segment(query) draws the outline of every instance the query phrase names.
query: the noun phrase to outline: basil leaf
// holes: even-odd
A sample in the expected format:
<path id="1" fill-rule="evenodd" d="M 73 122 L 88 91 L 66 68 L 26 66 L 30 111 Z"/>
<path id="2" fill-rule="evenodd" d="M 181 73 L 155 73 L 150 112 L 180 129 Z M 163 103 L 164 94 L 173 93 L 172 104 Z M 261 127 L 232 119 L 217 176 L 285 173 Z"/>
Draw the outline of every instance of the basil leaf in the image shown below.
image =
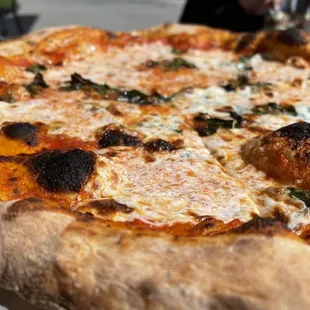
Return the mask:
<path id="1" fill-rule="evenodd" d="M 281 106 L 274 102 L 271 102 L 264 105 L 260 105 L 256 106 L 252 109 L 252 112 L 259 115 L 268 114 L 275 114 L 273 115 L 280 114 L 289 114 L 293 116 L 297 116 L 298 115 L 295 108 L 291 105 L 287 106 Z"/>
<path id="2" fill-rule="evenodd" d="M 155 61 L 148 61 L 147 64 L 148 67 L 156 67 L 168 70 L 178 70 L 182 68 L 194 69 L 198 68 L 192 63 L 191 63 L 184 59 L 179 57 L 178 57 L 171 60 Z"/>
<path id="3" fill-rule="evenodd" d="M 118 92 L 118 95 L 117 100 L 120 101 L 134 103 L 140 104 L 138 103 L 146 101 L 148 96 L 145 94 L 137 90 L 128 90 L 130 91 L 126 91 Z"/>
<path id="4" fill-rule="evenodd" d="M 182 54 L 182 51 L 180 49 L 172 48 L 171 53 L 178 55 Z"/>
<path id="5" fill-rule="evenodd" d="M 26 67 L 26 71 L 31 72 L 36 74 L 42 71 L 46 71 L 48 69 L 44 66 L 39 64 L 33 64 L 27 68 Z"/>
<path id="6" fill-rule="evenodd" d="M 253 69 L 250 63 L 251 57 L 249 56 L 241 56 L 239 59 L 237 66 L 239 70 L 246 71 L 252 71 Z"/>
<path id="7" fill-rule="evenodd" d="M 13 96 L 9 90 L 8 92 L 0 96 L 0 101 L 3 101 L 8 103 L 12 103 L 16 102 L 16 100 Z"/>
<path id="8" fill-rule="evenodd" d="M 250 84 L 248 76 L 245 74 L 239 74 L 236 80 L 231 80 L 227 83 L 221 86 L 228 92 L 234 91 L 237 90 L 239 88 L 246 87 L 244 86 L 249 86 Z"/>
<path id="9" fill-rule="evenodd" d="M 153 92 L 152 94 L 148 95 L 135 89 L 131 90 L 122 90 L 115 88 L 113 88 L 106 84 L 99 84 L 95 83 L 90 80 L 82 78 L 83 77 L 76 73 L 71 76 L 71 80 L 67 82 L 65 86 L 61 88 L 61 90 L 68 91 L 81 90 L 90 91 L 94 91 L 98 93 L 105 99 L 110 100 L 114 100 L 136 104 L 141 105 L 146 105 L 155 104 L 171 100 L 172 96 L 167 98 L 163 96 L 157 92 Z"/>
<path id="10" fill-rule="evenodd" d="M 203 137 L 212 135 L 212 134 L 216 133 L 219 128 L 225 128 L 229 129 L 240 128 L 242 124 L 243 123 L 247 121 L 235 112 L 230 112 L 230 115 L 232 119 L 224 120 L 226 119 L 212 118 L 206 118 L 206 115 L 202 114 L 199 115 L 194 118 L 194 129 L 198 132 L 199 136 Z"/>
<path id="11" fill-rule="evenodd" d="M 108 85 L 104 84 L 103 85 L 97 84 L 91 81 L 92 80 L 85 79 L 80 75 L 76 73 L 75 73 L 71 75 L 71 80 L 67 82 L 65 86 L 61 88 L 61 90 L 70 91 L 83 89 L 88 86 L 91 87 L 95 88 L 99 90 L 100 89 L 103 93 L 109 90 L 110 88 Z"/>
<path id="12" fill-rule="evenodd" d="M 79 90 L 90 91 L 94 91 L 100 94 L 104 99 L 115 100 L 116 100 L 118 90 L 113 88 L 106 84 L 98 84 L 91 81 L 92 80 L 85 79 L 80 75 L 76 73 L 75 73 L 71 75 L 71 80 L 67 82 L 66 82 L 65 86 L 61 87 L 60 89 L 64 91 L 72 91 Z"/>
<path id="13" fill-rule="evenodd" d="M 147 95 L 137 90 L 130 90 L 128 91 L 118 91 L 117 98 L 118 101 L 126 102 L 140 105 L 144 105 L 155 104 L 164 102 L 169 101 L 170 98 L 167 98 L 156 92 L 151 93 L 153 94 Z"/>
<path id="14" fill-rule="evenodd" d="M 37 73 L 34 78 L 32 82 L 33 83 L 23 85 L 30 94 L 33 97 L 38 94 L 44 89 L 49 87 L 47 83 L 45 81 L 42 74 L 41 73 Z"/>
<path id="15" fill-rule="evenodd" d="M 242 89 L 247 86 L 249 86 L 255 89 L 260 90 L 270 90 L 270 87 L 274 84 L 266 82 L 261 82 L 251 83 L 247 74 L 245 73 L 243 73 L 238 75 L 236 80 L 231 80 L 227 83 L 222 85 L 222 89 L 223 88 L 228 92 L 235 91 L 238 89 Z"/>
<path id="16" fill-rule="evenodd" d="M 179 58 L 174 58 L 174 59 L 169 61 L 165 61 L 163 62 L 163 66 L 168 69 L 175 70 L 177 70 L 181 68 L 186 68 L 193 69 L 197 68 L 194 64 L 189 62 L 182 58 L 181 58 L 177 57 Z"/>
<path id="17" fill-rule="evenodd" d="M 288 189 L 288 194 L 292 197 L 296 198 L 304 202 L 307 208 L 310 208 L 310 192 L 304 190 L 291 187 L 290 187 L 286 189 Z"/>

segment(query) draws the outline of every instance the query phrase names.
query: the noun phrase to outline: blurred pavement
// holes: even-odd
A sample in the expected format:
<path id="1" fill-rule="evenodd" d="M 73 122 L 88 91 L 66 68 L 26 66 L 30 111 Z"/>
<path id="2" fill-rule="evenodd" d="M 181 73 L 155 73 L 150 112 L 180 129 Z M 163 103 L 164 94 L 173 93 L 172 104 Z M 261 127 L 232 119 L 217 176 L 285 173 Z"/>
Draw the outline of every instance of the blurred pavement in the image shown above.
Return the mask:
<path id="1" fill-rule="evenodd" d="M 78 24 L 113 30 L 131 30 L 145 28 L 154 25 L 167 22 L 174 22 L 178 20 L 185 0 L 54 0 L 50 1 L 46 0 L 19 0 L 20 7 L 19 12 L 25 31 L 47 27 L 66 25 Z M 11 19 L 8 19 L 8 25 L 10 29 L 10 34 L 15 36 L 16 32 L 15 25 Z"/>

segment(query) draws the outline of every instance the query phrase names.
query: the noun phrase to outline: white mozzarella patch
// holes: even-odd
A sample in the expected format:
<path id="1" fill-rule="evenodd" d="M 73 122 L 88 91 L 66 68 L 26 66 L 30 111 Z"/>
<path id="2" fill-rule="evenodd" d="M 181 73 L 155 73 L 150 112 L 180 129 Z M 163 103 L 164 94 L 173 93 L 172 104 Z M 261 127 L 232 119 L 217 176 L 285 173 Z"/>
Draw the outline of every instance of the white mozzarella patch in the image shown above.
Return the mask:
<path id="1" fill-rule="evenodd" d="M 211 136 L 204 139 L 205 144 L 214 156 L 219 160 L 226 170 L 227 173 L 243 182 L 248 190 L 252 193 L 252 198 L 256 203 L 261 217 L 272 217 L 275 209 L 279 208 L 284 215 L 288 218 L 288 227 L 297 233 L 300 233 L 305 225 L 310 224 L 310 213 L 308 209 L 301 200 L 299 203 L 291 203 L 289 199 L 285 199 L 286 197 L 285 191 L 277 198 L 276 192 L 267 194 L 268 189 L 275 189 L 279 188 L 279 183 L 274 179 L 267 176 L 264 172 L 259 170 L 252 165 L 247 163 L 242 159 L 241 152 L 242 146 L 250 139 L 254 138 L 255 134 L 245 129 L 236 129 L 231 131 L 219 130 L 217 134 Z M 235 136 L 231 133 L 235 130 Z M 288 123 L 283 123 L 282 125 L 288 125 Z M 276 125 L 280 125 L 280 121 Z M 289 184 L 286 186 L 294 186 Z"/>
<path id="2" fill-rule="evenodd" d="M 295 123 L 300 120 L 300 119 L 301 118 L 283 114 L 281 115 L 274 115 L 267 114 L 259 116 L 255 119 L 255 123 L 267 130 L 276 130 L 282 127 Z"/>
<path id="3" fill-rule="evenodd" d="M 237 73 L 237 68 L 234 62 L 236 57 L 233 52 L 228 52 L 214 49 L 216 50 L 205 51 L 191 50 L 186 54 L 182 57 L 188 61 L 194 64 L 201 70 L 206 72 L 210 72 L 215 75 L 221 74 L 222 75 L 227 74 L 228 78 L 233 75 Z"/>
<path id="4" fill-rule="evenodd" d="M 94 199 L 109 197 L 134 209 L 134 213 L 129 215 L 131 220 L 134 218 L 159 225 L 171 223 L 193 221 L 193 214 L 200 216 L 212 216 L 226 223 L 235 219 L 246 221 L 250 219 L 254 213 L 258 213 L 254 203 L 248 196 L 243 184 L 225 174 L 220 165 L 215 162 L 209 152 L 203 149 L 195 149 L 181 150 L 170 153 L 161 153 L 153 154 L 155 161 L 149 164 L 144 161 L 145 152 L 142 148 L 132 152 L 123 152 L 120 156 L 109 158 L 103 154 L 98 156 L 98 161 L 95 179 L 88 183 L 85 189 L 92 195 Z M 128 220 L 128 216 L 123 215 L 123 220 Z M 92 184 L 99 185 L 97 189 Z"/>
<path id="5" fill-rule="evenodd" d="M 181 109 L 184 114 L 204 113 L 208 113 L 208 111 L 214 111 L 216 107 L 229 105 L 229 103 L 225 90 L 221 87 L 216 86 L 212 86 L 205 89 L 194 89 L 190 92 L 185 93 L 184 97 L 178 98 L 176 104 L 179 109 Z"/>
<path id="6" fill-rule="evenodd" d="M 116 121 L 114 117 L 104 109 L 100 109 L 92 110 L 92 105 L 82 102 L 76 102 L 73 100 L 69 100 L 61 102 L 53 102 L 43 99 L 38 99 L 25 102 L 17 102 L 13 104 L 0 103 L 0 120 L 4 120 L 10 122 L 28 122 L 32 123 L 37 122 L 41 122 L 49 125 L 49 132 L 52 134 L 66 134 L 73 137 L 77 137 L 83 140 L 95 140 L 95 133 L 97 129 L 111 123 L 115 123 Z"/>
<path id="7" fill-rule="evenodd" d="M 160 139 L 171 141 L 173 140 L 182 139 L 185 147 L 203 147 L 202 140 L 198 137 L 196 132 L 185 127 L 184 123 L 184 119 L 179 115 L 168 114 L 170 116 L 163 116 L 159 114 L 152 114 L 152 113 L 140 118 L 139 122 L 131 124 L 129 127 L 131 129 L 143 133 L 145 140 Z"/>
<path id="8" fill-rule="evenodd" d="M 297 106 L 295 107 L 299 117 L 303 120 L 309 122 L 310 122 L 310 105 L 308 106 Z"/>
<path id="9" fill-rule="evenodd" d="M 123 49 L 115 48 L 110 48 L 103 54 L 96 54 L 95 57 L 89 57 L 82 61 L 70 61 L 63 67 L 56 67 L 52 68 L 45 73 L 46 81 L 52 83 L 56 82 L 61 83 L 70 80 L 70 75 L 76 72 L 82 75 L 83 78 L 90 79 L 94 82 L 101 83 L 106 83 L 114 87 L 133 88 L 143 90 L 139 85 L 140 81 L 149 78 L 149 75 L 147 71 L 138 71 L 137 67 L 143 63 L 145 63 L 149 60 L 167 59 L 171 58 L 171 48 L 159 42 L 151 44 L 137 45 L 129 46 Z"/>

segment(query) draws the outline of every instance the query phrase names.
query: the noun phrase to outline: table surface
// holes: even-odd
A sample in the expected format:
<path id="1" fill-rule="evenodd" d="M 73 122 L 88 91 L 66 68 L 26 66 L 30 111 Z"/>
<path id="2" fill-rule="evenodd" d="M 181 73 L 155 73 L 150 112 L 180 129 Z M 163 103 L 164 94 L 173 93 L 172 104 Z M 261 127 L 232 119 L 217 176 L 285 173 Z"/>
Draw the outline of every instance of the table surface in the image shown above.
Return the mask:
<path id="1" fill-rule="evenodd" d="M 0 289 L 0 310 L 43 310 L 32 306 L 27 303 L 20 298 L 17 294 Z"/>

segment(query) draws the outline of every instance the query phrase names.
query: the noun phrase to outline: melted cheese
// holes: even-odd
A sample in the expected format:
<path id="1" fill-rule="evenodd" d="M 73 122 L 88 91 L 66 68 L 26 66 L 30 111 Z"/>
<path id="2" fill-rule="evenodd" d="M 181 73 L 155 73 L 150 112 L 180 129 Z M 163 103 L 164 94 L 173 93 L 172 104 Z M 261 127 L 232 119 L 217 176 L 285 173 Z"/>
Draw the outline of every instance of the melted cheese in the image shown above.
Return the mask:
<path id="1" fill-rule="evenodd" d="M 241 149 L 248 139 L 255 137 L 254 133 L 246 129 L 234 129 L 232 130 L 220 130 L 215 135 L 205 138 L 205 143 L 212 153 L 220 162 L 231 176 L 237 178 L 244 183 L 251 194 L 252 199 L 256 202 L 260 216 L 265 217 L 273 217 L 276 209 L 280 209 L 282 214 L 288 218 L 288 226 L 297 233 L 301 233 L 304 226 L 310 223 L 309 210 L 302 201 L 297 200 L 297 203 L 288 197 L 285 190 L 288 186 L 295 187 L 291 184 L 281 185 L 275 180 L 266 176 L 264 172 L 259 170 L 252 165 L 244 162 L 241 156 Z"/>
<path id="2" fill-rule="evenodd" d="M 215 162 L 209 152 L 203 149 L 180 150 L 170 153 L 165 152 L 153 154 L 155 162 L 147 162 L 143 159 L 147 154 L 143 149 L 130 152 L 126 151 L 119 151 L 118 155 L 111 157 L 100 154 L 97 163 L 96 176 L 88 184 L 85 189 L 92 199 L 111 198 L 135 210 L 129 215 L 117 214 L 114 220 L 125 221 L 136 219 L 155 224 L 172 224 L 176 222 L 189 222 L 194 220 L 193 215 L 200 217 L 210 216 L 227 222 L 237 219 L 244 221 L 251 219 L 253 215 L 258 213 L 254 204 L 247 194 L 245 187 L 236 180 L 226 175 L 219 164 Z"/>
<path id="3" fill-rule="evenodd" d="M 278 183 L 242 160 L 240 150 L 243 144 L 260 132 L 276 129 L 298 121 L 310 121 L 310 68 L 300 69 L 276 62 L 266 61 L 259 55 L 255 55 L 248 60 L 253 70 L 245 72 L 236 54 L 215 49 L 204 51 L 193 49 L 179 55 L 173 54 L 169 46 L 160 41 L 146 44 L 130 44 L 122 48 L 111 46 L 104 50 L 93 44 L 88 45 L 78 37 L 79 49 L 87 53 L 65 58 L 62 66 L 49 66 L 43 75 L 50 88 L 34 99 L 27 99 L 11 104 L 0 102 L 0 122 L 42 122 L 49 126 L 49 134 L 64 134 L 87 141 L 97 140 L 99 129 L 113 122 L 140 136 L 143 143 L 158 138 L 169 141 L 182 140 L 185 146 L 181 149 L 170 153 L 166 152 L 148 153 L 141 147 L 135 149 L 131 148 L 113 147 L 98 151 L 95 172 L 71 207 L 75 208 L 84 203 L 85 197 L 89 199 L 110 199 L 134 209 L 129 213 L 116 212 L 113 216 L 114 221 L 132 221 L 137 219 L 150 224 L 163 225 L 176 223 L 195 222 L 198 218 L 213 217 L 226 223 L 235 219 L 247 222 L 255 214 L 269 217 L 277 206 L 289 218 L 289 228 L 299 231 L 301 226 L 310 223 L 309 211 L 302 202 L 297 203 L 281 197 L 270 196 L 268 192 L 280 187 Z M 92 81 L 124 89 L 135 89 L 148 93 L 156 90 L 167 97 L 181 90 L 171 101 L 154 107 L 142 107 L 129 103 L 100 100 L 78 91 L 61 92 L 57 89 L 75 72 Z M 222 109 L 229 106 L 239 114 L 252 114 L 253 107 L 270 102 L 295 106 L 298 115 L 250 115 L 251 121 L 248 125 L 251 129 L 219 129 L 215 135 L 202 139 L 191 127 L 191 120 L 198 113 L 205 113 L 212 117 L 227 119 L 230 115 Z M 2 46 L 1 55 L 8 56 L 29 52 L 34 44 L 50 46 L 48 40 L 43 41 L 53 30 L 33 35 L 30 43 L 20 40 Z M 197 69 L 163 70 L 147 68 L 146 62 L 150 60 L 156 61 L 171 60 L 176 57 L 181 57 L 195 65 Z M 272 84 L 268 90 L 246 85 L 229 92 L 220 86 L 246 73 L 254 82 L 267 82 Z M 8 81 L 13 77 L 14 83 L 21 84 L 30 83 L 35 75 L 14 67 L 14 72 L 3 68 L 1 78 Z M 24 181 L 20 196 L 11 185 L 8 192 L 1 193 L 1 199 L 23 198 L 32 193 Z M 44 61 L 46 55 L 36 55 L 27 59 L 33 62 Z M 0 168 L 7 173 L 11 168 L 8 163 L 0 164 Z M 35 194 L 49 197 L 49 193 L 42 194 L 39 190 Z M 17 152 L 12 150 L 4 155 L 13 155 Z M 15 147 L 15 142 L 10 141 L 9 146 Z M 9 182 L 10 174 L 4 179 Z"/>
<path id="4" fill-rule="evenodd" d="M 26 102 L 17 102 L 13 104 L 8 104 L 4 102 L 0 103 L 0 120 L 4 120 L 10 122 L 41 122 L 49 125 L 49 133 L 54 134 L 66 134 L 73 137 L 78 137 L 85 141 L 90 140 L 95 140 L 95 136 L 96 130 L 108 124 L 116 122 L 115 118 L 103 108 L 101 108 L 96 103 L 94 110 L 94 105 L 80 101 L 78 97 L 76 102 L 72 93 L 72 98 L 63 98 L 62 96 L 54 97 L 52 96 L 47 99 L 39 99 Z M 62 101 L 58 101 L 61 97 Z"/>

